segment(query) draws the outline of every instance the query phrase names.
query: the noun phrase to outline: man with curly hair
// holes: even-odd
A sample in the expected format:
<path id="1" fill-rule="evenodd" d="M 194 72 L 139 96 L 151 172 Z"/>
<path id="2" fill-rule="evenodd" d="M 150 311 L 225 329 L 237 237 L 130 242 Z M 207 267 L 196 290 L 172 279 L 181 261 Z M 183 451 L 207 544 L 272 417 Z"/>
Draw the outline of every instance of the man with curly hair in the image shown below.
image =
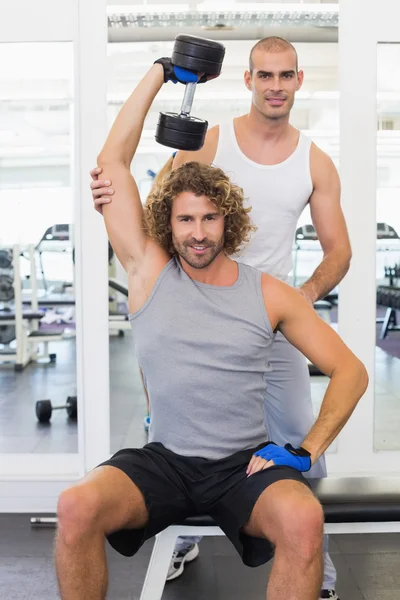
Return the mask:
<path id="1" fill-rule="evenodd" d="M 208 131 L 204 146 L 199 152 L 178 152 L 174 162 L 174 167 L 193 160 L 220 167 L 244 190 L 246 201 L 252 206 L 251 219 L 258 229 L 249 242 L 235 257 L 236 261 L 248 264 L 287 282 L 292 265 L 292 248 L 297 222 L 306 205 L 310 206 L 311 216 L 323 250 L 323 260 L 311 276 L 298 290 L 311 305 L 328 294 L 341 280 L 349 269 L 351 250 L 348 235 L 340 204 L 340 182 L 332 160 L 305 135 L 288 122 L 296 93 L 302 85 L 304 74 L 299 70 L 296 50 L 289 42 L 273 35 L 256 43 L 250 52 L 249 67 L 244 77 L 246 87 L 252 94 L 252 102 L 249 113 L 224 124 L 212 128 Z M 278 331 L 270 353 L 270 369 L 266 376 L 266 383 L 264 408 L 266 425 L 270 438 L 280 443 L 288 440 L 293 444 L 300 444 L 314 421 L 308 368 L 303 355 Z M 185 563 L 197 557 L 199 537 L 178 538 L 167 579 L 172 580 L 182 574 Z M 336 571 L 328 551 L 328 536 L 325 537 L 324 578 L 321 599 L 339 600 L 335 591 Z M 113 188 L 102 180 L 92 182 L 93 197 L 98 210 L 112 198 Z M 312 477 L 326 477 L 325 457 L 321 456 L 308 475 Z M 92 171 L 92 177 L 96 179 L 101 171 Z"/>
<path id="2" fill-rule="evenodd" d="M 110 241 L 128 276 L 130 318 L 134 333 L 135 352 L 151 399 L 152 413 L 149 442 L 141 449 L 123 449 L 59 496 L 58 525 L 55 559 L 62 600 L 104 600 L 107 590 L 106 538 L 122 555 L 133 556 L 144 542 L 172 523 L 182 522 L 186 517 L 205 512 L 211 514 L 233 544 L 246 565 L 258 566 L 275 557 L 267 588 L 267 600 L 318 600 L 323 573 L 323 511 L 302 473 L 311 468 L 342 429 L 365 390 L 368 379 L 365 368 L 333 330 L 320 319 L 304 297 L 280 280 L 229 257 L 245 243 L 252 229 L 248 207 L 243 206 L 243 192 L 218 168 L 191 162 L 173 171 L 154 189 L 144 212 L 130 168 L 149 107 L 167 77 L 163 66 L 159 63 L 153 65 L 121 109 L 98 159 L 106 177 L 112 179 L 115 190 L 114 201 L 102 209 Z M 267 440 L 263 414 L 263 398 L 270 346 L 278 329 L 331 379 L 318 418 L 299 446 L 276 444 Z"/>

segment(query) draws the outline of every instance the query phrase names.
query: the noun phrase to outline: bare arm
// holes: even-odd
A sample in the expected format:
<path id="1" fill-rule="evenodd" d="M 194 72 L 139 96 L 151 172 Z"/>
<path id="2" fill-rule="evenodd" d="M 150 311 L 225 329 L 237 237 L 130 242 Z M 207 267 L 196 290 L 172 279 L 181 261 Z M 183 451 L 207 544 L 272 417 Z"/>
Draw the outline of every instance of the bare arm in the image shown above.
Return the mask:
<path id="1" fill-rule="evenodd" d="M 345 425 L 368 386 L 368 376 L 365 367 L 330 326 L 321 319 L 305 299 L 289 286 L 267 275 L 263 275 L 263 288 L 266 307 L 272 326 L 277 327 L 289 341 L 326 375 L 331 378 L 323 400 L 319 415 L 314 425 L 301 445 L 310 452 L 313 464 L 323 454 Z"/>
<path id="2" fill-rule="evenodd" d="M 178 151 L 174 159 L 173 168 L 174 169 L 188 162 L 193 161 L 209 165 L 212 163 L 215 157 L 218 142 L 219 128 L 220 127 L 216 126 L 207 131 L 207 133 L 203 147 L 199 150 L 195 152 L 183 151 Z"/>
<path id="3" fill-rule="evenodd" d="M 349 269 L 351 257 L 351 248 L 346 225 L 340 203 L 340 180 L 336 169 L 330 157 L 313 144 L 311 151 L 311 172 L 313 180 L 314 190 L 310 199 L 310 208 L 312 220 L 322 248 L 324 256 L 322 261 L 309 279 L 302 285 L 301 290 L 311 303 L 327 295 L 342 279 Z"/>
<path id="4" fill-rule="evenodd" d="M 102 168 L 104 180 L 112 180 L 114 192 L 114 201 L 102 208 L 109 239 L 122 265 L 129 271 L 135 268 L 149 252 L 161 257 L 163 250 L 147 236 L 143 227 L 143 209 L 138 190 L 130 171 L 130 165 L 137 148 L 142 132 L 144 120 L 155 96 L 163 84 L 163 69 L 160 63 L 152 66 L 125 103 L 118 115 L 113 125 L 103 148 L 98 157 L 98 166 Z"/>

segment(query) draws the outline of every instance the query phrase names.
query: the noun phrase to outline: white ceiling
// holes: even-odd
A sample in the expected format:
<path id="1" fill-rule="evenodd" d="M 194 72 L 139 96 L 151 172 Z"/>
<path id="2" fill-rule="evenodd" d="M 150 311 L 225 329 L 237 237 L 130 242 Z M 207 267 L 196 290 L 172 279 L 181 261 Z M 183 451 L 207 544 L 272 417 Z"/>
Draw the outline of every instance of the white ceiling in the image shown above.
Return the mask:
<path id="1" fill-rule="evenodd" d="M 143 8 L 156 6 L 160 9 L 166 10 L 181 9 L 187 5 L 190 9 L 203 8 L 210 8 L 229 10 L 236 8 L 240 9 L 244 6 L 251 7 L 263 5 L 280 4 L 338 4 L 338 0 L 306 0 L 308 1 L 300 0 L 236 0 L 174 0 L 174 2 L 169 2 L 165 0 L 108 0 L 108 6 L 122 6 L 139 7 Z"/>
<path id="2" fill-rule="evenodd" d="M 258 8 L 263 5 L 280 4 L 338 4 L 338 0 L 278 0 L 214 0 L 174 0 L 174 2 L 169 2 L 165 0 L 108 0 L 107 4 L 111 7 L 119 6 L 130 7 L 134 8 L 139 7 L 143 9 L 157 7 L 157 10 L 180 10 L 184 7 L 188 6 L 191 10 L 212 8 L 210 9 L 224 10 L 241 9 L 242 7 L 251 8 L 255 6 Z"/>

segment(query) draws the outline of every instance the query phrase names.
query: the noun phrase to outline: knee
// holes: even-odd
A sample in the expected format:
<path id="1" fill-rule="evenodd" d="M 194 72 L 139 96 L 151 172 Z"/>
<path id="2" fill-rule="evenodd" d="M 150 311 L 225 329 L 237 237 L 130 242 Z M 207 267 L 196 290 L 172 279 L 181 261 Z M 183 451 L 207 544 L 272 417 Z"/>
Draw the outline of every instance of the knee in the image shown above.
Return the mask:
<path id="1" fill-rule="evenodd" d="M 286 553 L 296 554 L 297 559 L 306 562 L 314 560 L 317 555 L 322 554 L 323 540 L 324 514 L 321 506 L 317 499 L 311 497 L 298 500 L 294 503 L 289 502 L 283 507 L 276 543 L 277 549 L 279 545 L 284 549 Z"/>
<path id="2" fill-rule="evenodd" d="M 62 492 L 58 500 L 57 510 L 58 522 L 58 535 L 62 537 L 65 543 L 69 544 L 73 544 L 78 542 L 92 531 L 97 531 L 100 526 L 100 499 L 95 489 L 87 485 L 70 487 Z"/>

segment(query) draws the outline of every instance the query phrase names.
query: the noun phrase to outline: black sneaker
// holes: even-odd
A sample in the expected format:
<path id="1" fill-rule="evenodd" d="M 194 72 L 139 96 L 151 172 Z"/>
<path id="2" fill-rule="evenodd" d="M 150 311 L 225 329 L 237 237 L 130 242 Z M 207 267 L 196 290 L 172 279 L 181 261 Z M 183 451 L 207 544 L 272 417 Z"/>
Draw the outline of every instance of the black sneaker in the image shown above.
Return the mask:
<path id="1" fill-rule="evenodd" d="M 170 581 L 181 576 L 184 570 L 184 566 L 185 562 L 190 562 L 194 560 L 199 554 L 199 548 L 198 544 L 193 544 L 185 549 L 181 551 L 174 551 L 171 561 L 167 576 L 166 581 Z"/>
<path id="2" fill-rule="evenodd" d="M 326 599 L 333 600 L 340 600 L 335 591 L 336 590 L 329 590 L 325 589 L 321 591 L 320 600 L 328 600 Z"/>

